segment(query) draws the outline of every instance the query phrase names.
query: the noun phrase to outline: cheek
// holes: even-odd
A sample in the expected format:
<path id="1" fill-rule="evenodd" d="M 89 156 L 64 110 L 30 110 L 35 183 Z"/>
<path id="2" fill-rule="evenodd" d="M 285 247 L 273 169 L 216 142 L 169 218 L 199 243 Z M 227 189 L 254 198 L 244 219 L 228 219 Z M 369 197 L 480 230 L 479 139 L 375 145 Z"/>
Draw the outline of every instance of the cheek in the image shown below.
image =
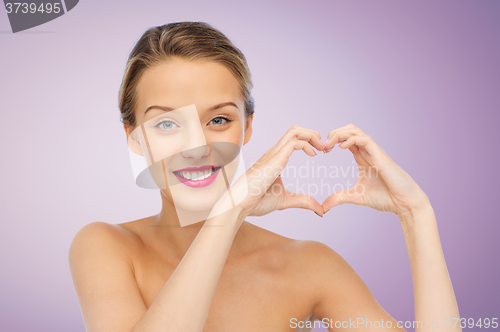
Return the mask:
<path id="1" fill-rule="evenodd" d="M 171 135 L 173 136 L 159 137 L 155 140 L 150 140 L 150 147 L 151 155 L 154 159 L 154 161 L 159 161 L 178 154 L 189 148 L 185 144 L 187 138 L 182 135 Z"/>
<path id="2" fill-rule="evenodd" d="M 235 124 L 226 130 L 222 131 L 207 131 L 205 134 L 207 141 L 214 142 L 225 142 L 232 143 L 238 145 L 242 145 L 244 134 L 243 129 L 239 124 Z"/>
<path id="3" fill-rule="evenodd" d="M 239 145 L 242 143 L 244 134 L 242 128 L 235 128 L 231 134 L 231 137 L 226 141 L 229 142 Z"/>
<path id="4" fill-rule="evenodd" d="M 160 161 L 153 164 L 148 167 L 149 173 L 159 189 L 167 189 L 168 192 L 169 184 L 168 177 L 163 167 L 164 163 Z"/>

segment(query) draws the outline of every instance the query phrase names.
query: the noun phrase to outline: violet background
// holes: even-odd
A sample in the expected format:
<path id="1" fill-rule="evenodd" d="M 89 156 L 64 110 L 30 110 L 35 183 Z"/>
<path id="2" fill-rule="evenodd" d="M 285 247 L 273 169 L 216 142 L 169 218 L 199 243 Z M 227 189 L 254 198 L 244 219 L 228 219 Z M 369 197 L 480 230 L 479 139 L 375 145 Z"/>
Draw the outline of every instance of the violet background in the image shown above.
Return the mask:
<path id="1" fill-rule="evenodd" d="M 499 221 L 498 210 L 499 161 L 498 126 L 500 118 L 500 2 L 493 0 L 467 1 L 388 1 L 181 1 L 109 1 L 82 0 L 73 10 L 50 23 L 12 35 L 5 10 L 0 9 L 0 106 L 2 110 L 1 204 L 0 261 L 0 331 L 85 331 L 69 272 L 66 254 L 74 234 L 86 224 L 95 221 L 119 223 L 158 213 L 160 198 L 158 192 L 134 186 L 124 132 L 120 124 L 117 97 L 127 57 L 138 37 L 149 27 L 176 21 L 205 21 L 225 33 L 246 56 L 252 73 L 256 106 L 253 137 L 243 151 L 248 168 L 294 124 L 318 130 L 325 137 L 329 131 L 352 122 L 372 137 L 429 195 L 437 216 L 442 244 L 462 317 L 478 319 L 500 317 Z M 413 295 L 410 266 L 402 231 L 396 216 L 353 205 L 335 207 L 322 220 L 307 210 L 286 210 L 248 221 L 285 236 L 324 242 L 343 256 L 366 282 L 381 305 L 397 320 L 414 320 Z M 315 165 L 353 166 L 349 150 L 333 150 L 330 155 L 317 155 Z M 297 151 L 289 164 L 299 167 L 313 160 Z M 315 179 L 300 179 L 301 183 L 320 182 Z M 314 196 L 321 202 L 327 194 Z"/>

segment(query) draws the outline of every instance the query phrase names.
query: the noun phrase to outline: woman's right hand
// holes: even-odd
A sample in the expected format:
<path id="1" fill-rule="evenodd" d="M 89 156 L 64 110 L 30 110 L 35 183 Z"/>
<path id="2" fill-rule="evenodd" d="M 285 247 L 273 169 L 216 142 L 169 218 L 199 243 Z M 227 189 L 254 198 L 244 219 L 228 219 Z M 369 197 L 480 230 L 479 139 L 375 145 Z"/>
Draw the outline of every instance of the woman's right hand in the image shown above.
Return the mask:
<path id="1" fill-rule="evenodd" d="M 276 210 L 281 210 L 289 208 L 301 208 L 311 210 L 321 217 L 323 214 L 323 208 L 315 199 L 307 195 L 294 193 L 286 189 L 283 184 L 281 178 L 281 173 L 287 164 L 290 156 L 296 150 L 303 150 L 308 156 L 315 156 L 317 153 L 313 150 L 311 146 L 315 147 L 318 151 L 323 151 L 325 147 L 318 132 L 297 126 L 292 126 L 281 139 L 247 170 L 244 176 L 240 177 L 233 185 L 230 190 L 237 190 L 242 181 L 246 181 L 247 187 L 247 191 L 246 195 L 238 205 L 241 210 L 241 214 L 245 216 L 262 216 Z"/>

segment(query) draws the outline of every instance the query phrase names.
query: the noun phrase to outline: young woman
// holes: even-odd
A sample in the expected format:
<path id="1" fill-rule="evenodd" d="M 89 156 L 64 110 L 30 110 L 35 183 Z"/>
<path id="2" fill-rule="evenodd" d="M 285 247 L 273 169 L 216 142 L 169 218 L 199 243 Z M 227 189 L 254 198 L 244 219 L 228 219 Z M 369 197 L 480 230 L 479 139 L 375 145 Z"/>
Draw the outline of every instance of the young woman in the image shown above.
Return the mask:
<path id="1" fill-rule="evenodd" d="M 403 327 L 378 304 L 365 284 L 344 259 L 326 245 L 313 241 L 300 241 L 281 236 L 246 222 L 246 216 L 261 216 L 277 210 L 296 208 L 310 209 L 320 216 L 335 206 L 346 203 L 368 206 L 381 211 L 397 214 L 401 223 L 410 259 L 415 293 L 415 321 L 423 322 L 419 331 L 462 331 L 454 319 L 459 318 L 458 308 L 442 251 L 435 216 L 429 199 L 416 183 L 362 130 L 351 124 L 331 131 L 324 143 L 317 131 L 294 126 L 229 188 L 232 194 L 245 193 L 238 202 L 229 201 L 230 195 L 221 195 L 220 185 L 227 181 L 214 161 L 210 142 L 227 142 L 240 147 L 251 139 L 254 104 L 250 93 L 252 85 L 245 57 L 222 33 L 203 22 L 177 22 L 147 30 L 130 54 L 120 92 L 119 102 L 129 146 L 139 154 L 147 151 L 156 162 L 150 164 L 151 172 L 162 172 L 166 179 L 178 179 L 177 196 L 173 199 L 171 182 L 161 188 L 162 208 L 158 215 L 116 225 L 96 221 L 83 227 L 74 238 L 69 253 L 70 268 L 87 331 L 311 331 L 307 322 L 322 320 L 330 331 L 348 330 L 365 331 L 404 331 Z M 359 169 L 359 180 L 352 189 L 333 194 L 322 205 L 309 196 L 291 193 L 283 187 L 280 174 L 294 150 L 302 150 L 312 158 L 318 151 L 329 152 L 337 145 L 352 152 Z M 169 160 L 154 157 L 150 139 L 146 148 L 132 137 L 137 127 L 161 138 L 167 148 L 191 140 L 183 134 L 187 127 L 196 122 L 207 148 L 178 150 L 169 154 Z M 205 220 L 183 225 L 176 208 L 193 206 L 195 211 L 199 203 L 222 209 Z M 187 105 L 195 105 L 196 121 L 182 123 L 172 116 L 172 110 L 182 109 Z M 232 180 L 234 171 L 223 174 Z"/>

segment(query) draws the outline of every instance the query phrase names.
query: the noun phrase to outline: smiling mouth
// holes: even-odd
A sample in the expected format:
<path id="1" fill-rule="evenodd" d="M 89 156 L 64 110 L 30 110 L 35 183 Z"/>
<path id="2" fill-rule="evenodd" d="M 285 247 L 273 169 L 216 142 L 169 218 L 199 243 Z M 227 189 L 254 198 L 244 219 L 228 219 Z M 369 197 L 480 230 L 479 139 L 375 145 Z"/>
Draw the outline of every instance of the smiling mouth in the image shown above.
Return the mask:
<path id="1" fill-rule="evenodd" d="M 218 166 L 216 167 L 211 167 L 198 171 L 187 170 L 173 171 L 174 174 L 178 176 L 187 180 L 196 181 L 200 181 L 208 178 L 212 176 L 217 173 L 217 171 L 222 167 Z"/>

